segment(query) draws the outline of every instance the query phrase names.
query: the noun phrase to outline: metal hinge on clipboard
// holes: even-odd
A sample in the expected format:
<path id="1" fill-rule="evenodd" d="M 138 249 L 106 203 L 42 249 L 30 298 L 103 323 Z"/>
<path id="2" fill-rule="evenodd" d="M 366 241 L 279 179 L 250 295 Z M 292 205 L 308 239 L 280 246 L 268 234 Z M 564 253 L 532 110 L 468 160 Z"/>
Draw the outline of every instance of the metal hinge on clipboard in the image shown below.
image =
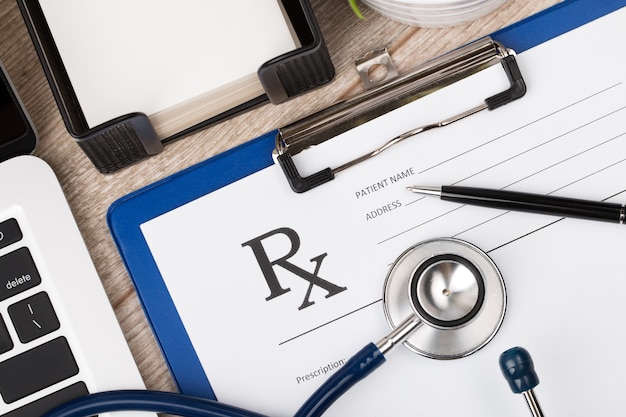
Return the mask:
<path id="1" fill-rule="evenodd" d="M 368 90 L 359 95 L 341 102 L 289 125 L 279 129 L 276 139 L 275 157 L 282 168 L 293 191 L 301 193 L 332 180 L 337 173 L 377 155 L 400 141 L 432 129 L 448 125 L 485 109 L 492 110 L 522 97 L 526 91 L 526 86 L 515 59 L 514 53 L 488 37 L 467 45 L 417 67 L 409 74 L 398 76 L 386 50 L 375 51 L 356 61 L 357 68 Z M 399 135 L 373 151 L 334 168 L 326 168 L 309 176 L 301 177 L 292 157 L 310 147 L 321 143 L 355 127 L 480 71 L 497 63 L 501 64 L 508 78 L 510 85 L 508 89 L 485 99 L 482 104 L 447 119 L 419 127 Z M 387 75 L 381 82 L 370 80 L 370 68 L 376 65 L 385 67 Z"/>

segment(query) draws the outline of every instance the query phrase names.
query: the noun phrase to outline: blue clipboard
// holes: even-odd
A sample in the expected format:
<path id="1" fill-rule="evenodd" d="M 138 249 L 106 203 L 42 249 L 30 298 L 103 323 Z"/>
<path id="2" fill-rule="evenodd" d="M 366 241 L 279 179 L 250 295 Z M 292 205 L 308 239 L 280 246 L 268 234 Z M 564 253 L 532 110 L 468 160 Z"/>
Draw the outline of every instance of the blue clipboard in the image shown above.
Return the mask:
<path id="1" fill-rule="evenodd" d="M 142 305 L 176 383 L 181 393 L 216 399 L 210 383 L 202 367 L 140 229 L 140 225 L 163 214 L 274 164 L 272 156 L 277 131 L 272 131 L 239 146 L 128 195 L 113 203 L 109 209 L 107 219 L 111 232 L 128 271 L 133 281 Z M 492 38 L 519 53 L 621 8 L 626 6 L 626 0 L 566 0 L 546 10 L 492 34 Z"/>

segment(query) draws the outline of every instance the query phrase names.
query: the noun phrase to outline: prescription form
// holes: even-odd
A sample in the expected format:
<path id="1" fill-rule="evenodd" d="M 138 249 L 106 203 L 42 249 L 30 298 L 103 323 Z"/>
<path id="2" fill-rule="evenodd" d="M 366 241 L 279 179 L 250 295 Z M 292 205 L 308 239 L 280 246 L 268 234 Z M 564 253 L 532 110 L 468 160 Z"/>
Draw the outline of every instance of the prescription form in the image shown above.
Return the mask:
<path id="1" fill-rule="evenodd" d="M 392 263 L 404 250 L 421 241 L 441 237 L 465 239 L 485 251 L 499 267 L 507 288 L 507 309 L 502 328 L 488 345 L 466 358 L 444 361 L 422 357 L 401 346 L 390 352 L 384 365 L 352 389 L 326 412 L 330 416 L 528 416 L 523 399 L 511 393 L 498 367 L 498 354 L 513 346 L 524 346 L 533 356 L 541 382 L 536 391 L 546 415 L 620 415 L 626 366 L 623 356 L 626 279 L 623 257 L 626 227 L 615 224 L 473 207 L 416 196 L 404 188 L 411 185 L 459 185 L 495 188 L 626 203 L 626 65 L 622 43 L 626 36 L 626 9 L 622 9 L 518 55 L 517 60 L 528 87 L 527 96 L 495 111 L 484 111 L 449 126 L 419 135 L 337 175 L 336 179 L 301 195 L 292 192 L 277 164 L 143 224 L 141 228 L 202 365 L 219 400 L 270 415 L 289 416 L 336 369 L 367 342 L 376 342 L 389 331 L 381 303 L 383 282 Z M 335 166 L 378 146 L 402 132 L 440 120 L 479 104 L 483 99 L 508 87 L 500 66 L 495 66 L 348 132 L 294 158 L 304 176 L 327 166 Z M 263 272 L 263 256 L 274 263 Z"/>

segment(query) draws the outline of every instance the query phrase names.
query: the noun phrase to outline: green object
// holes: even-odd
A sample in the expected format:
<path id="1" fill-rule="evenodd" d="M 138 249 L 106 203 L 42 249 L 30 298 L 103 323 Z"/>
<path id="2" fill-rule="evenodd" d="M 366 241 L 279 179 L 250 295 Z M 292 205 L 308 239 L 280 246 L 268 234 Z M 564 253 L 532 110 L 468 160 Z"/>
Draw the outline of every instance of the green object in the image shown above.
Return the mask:
<path id="1" fill-rule="evenodd" d="M 356 2 L 356 0 L 348 0 L 350 5 L 350 6 L 356 15 L 361 19 L 365 19 L 364 15 L 361 13 Z"/>

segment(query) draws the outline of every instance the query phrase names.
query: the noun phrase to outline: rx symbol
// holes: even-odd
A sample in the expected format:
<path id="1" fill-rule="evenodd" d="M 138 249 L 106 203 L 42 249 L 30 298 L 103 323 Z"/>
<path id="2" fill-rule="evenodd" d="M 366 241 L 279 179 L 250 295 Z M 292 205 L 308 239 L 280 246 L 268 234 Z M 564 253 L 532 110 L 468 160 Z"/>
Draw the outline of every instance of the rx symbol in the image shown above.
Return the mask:
<path id="1" fill-rule="evenodd" d="M 302 302 L 298 309 L 301 310 L 316 303 L 310 300 L 311 295 L 314 285 L 327 291 L 325 298 L 331 297 L 347 289 L 330 282 L 320 277 L 319 272 L 323 261 L 327 254 L 326 252 L 309 260 L 316 264 L 312 273 L 288 260 L 296 254 L 300 247 L 300 239 L 297 233 L 293 229 L 287 228 L 279 228 L 255 238 L 242 244 L 243 247 L 247 246 L 251 248 L 270 290 L 270 295 L 265 299 L 268 301 L 291 291 L 292 289 L 283 287 L 279 281 L 274 269 L 276 266 L 281 267 L 309 283 L 306 293 Z M 263 245 L 263 241 L 268 238 L 277 235 L 281 235 L 286 236 L 289 240 L 291 245 L 288 253 L 283 256 L 273 260 L 270 259 Z"/>

